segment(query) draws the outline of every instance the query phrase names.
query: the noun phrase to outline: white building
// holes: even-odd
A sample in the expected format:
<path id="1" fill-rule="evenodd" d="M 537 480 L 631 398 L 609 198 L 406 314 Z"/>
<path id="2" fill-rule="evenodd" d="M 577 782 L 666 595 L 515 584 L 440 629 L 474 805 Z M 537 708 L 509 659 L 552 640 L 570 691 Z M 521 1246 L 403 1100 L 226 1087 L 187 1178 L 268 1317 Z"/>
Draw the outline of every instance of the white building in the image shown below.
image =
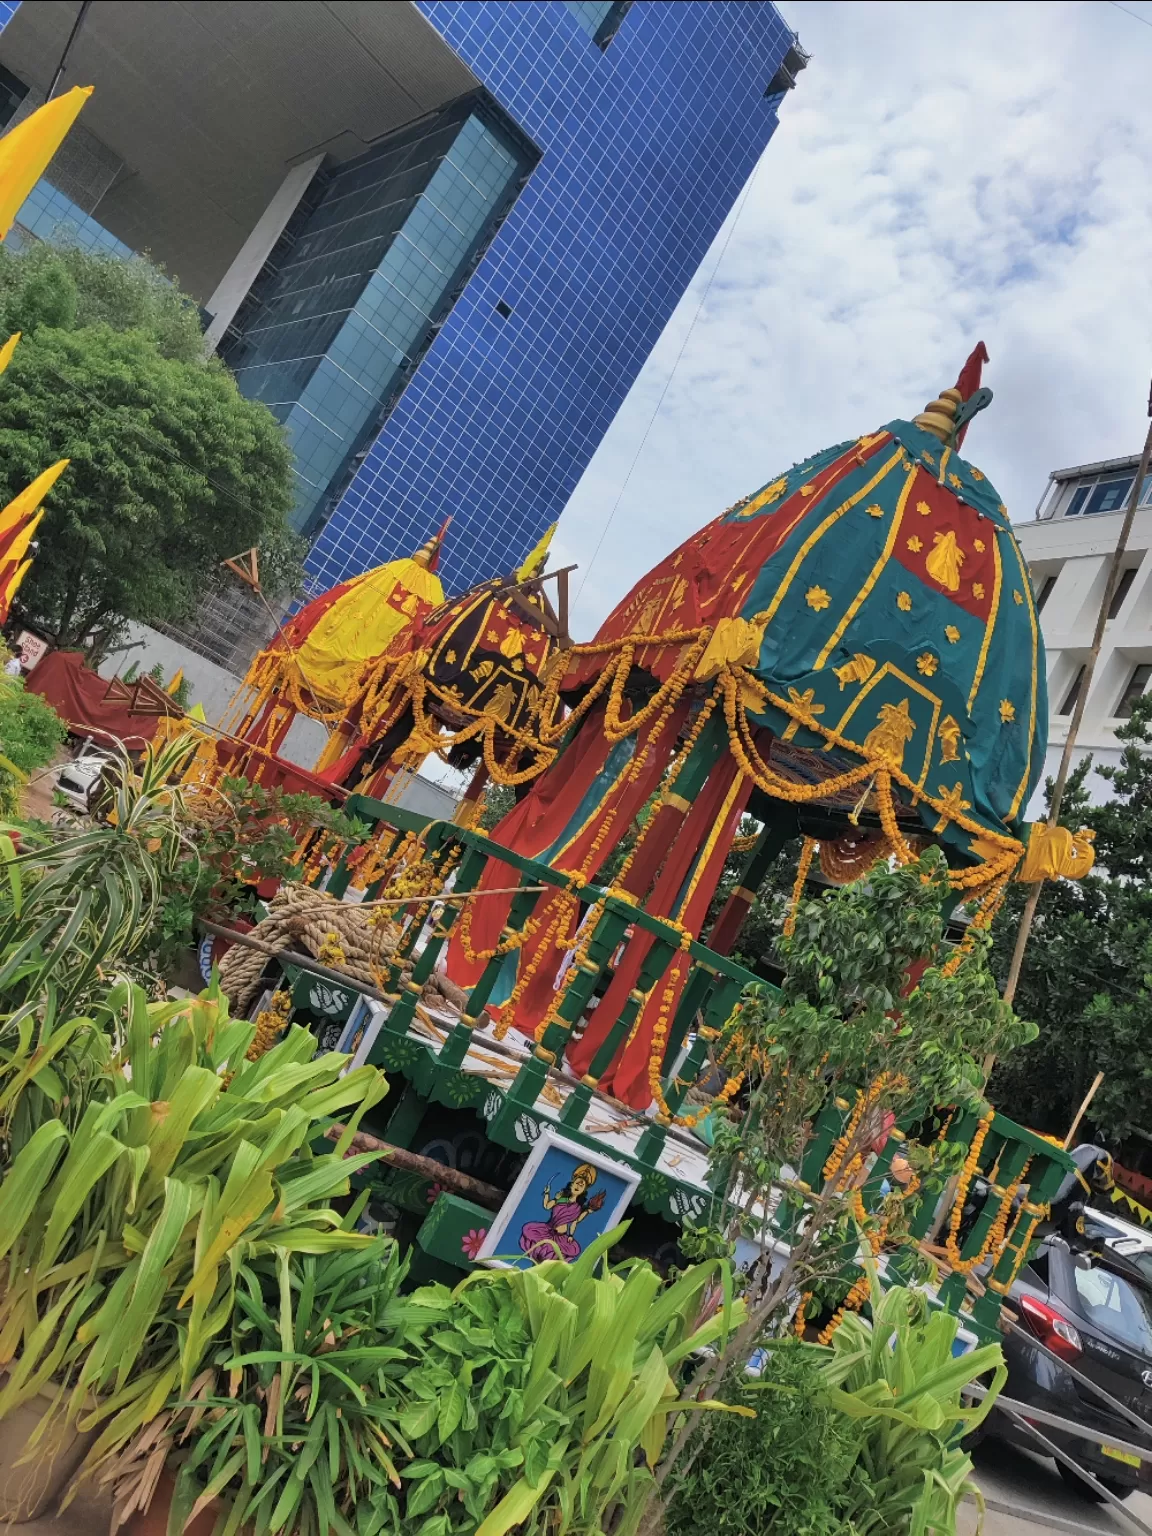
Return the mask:
<path id="1" fill-rule="evenodd" d="M 1031 573 L 1047 654 L 1050 725 L 1045 777 L 1054 776 L 1083 679 L 1112 554 L 1115 549 L 1139 460 L 1132 456 L 1052 472 L 1033 521 L 1017 525 L 1015 531 Z M 1077 739 L 1075 762 L 1090 752 L 1096 764 L 1116 763 L 1121 749 L 1115 732 L 1152 679 L 1152 477 L 1148 476 L 1134 522 L 1120 578 L 1112 600 L 1103 645 Z M 1095 800 L 1109 794 L 1109 786 L 1092 773 L 1087 785 Z M 1043 782 L 1027 813 L 1032 820 L 1043 812 Z"/>

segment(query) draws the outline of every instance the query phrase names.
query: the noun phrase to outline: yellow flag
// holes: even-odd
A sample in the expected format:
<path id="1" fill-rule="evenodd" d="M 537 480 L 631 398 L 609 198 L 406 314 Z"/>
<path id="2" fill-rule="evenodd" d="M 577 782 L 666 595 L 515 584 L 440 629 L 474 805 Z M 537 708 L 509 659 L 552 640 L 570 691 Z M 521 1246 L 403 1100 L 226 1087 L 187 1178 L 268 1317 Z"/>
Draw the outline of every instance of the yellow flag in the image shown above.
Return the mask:
<path id="1" fill-rule="evenodd" d="M 524 563 L 517 572 L 517 581 L 525 581 L 542 571 L 546 563 L 551 542 L 558 524 L 554 522 L 547 529 Z"/>
<path id="2" fill-rule="evenodd" d="M 13 597 L 20 586 L 32 563 L 32 559 L 26 559 L 14 571 L 11 576 L 5 579 L 4 572 L 8 567 L 0 569 L 0 623 L 6 623 L 8 618 Z"/>
<path id="3" fill-rule="evenodd" d="M 45 104 L 17 125 L 0 140 L 0 240 L 6 237 L 18 212 L 66 136 L 94 88 L 76 87 Z"/>
<path id="4" fill-rule="evenodd" d="M 0 374 L 5 371 L 11 360 L 17 345 L 21 339 L 22 332 L 17 331 L 4 344 L 0 351 Z"/>
<path id="5" fill-rule="evenodd" d="M 44 497 L 53 486 L 70 461 L 66 459 L 58 462 L 43 472 L 27 487 L 14 498 L 0 513 L 0 558 L 11 559 L 13 553 L 10 536 L 15 529 L 39 507 Z"/>

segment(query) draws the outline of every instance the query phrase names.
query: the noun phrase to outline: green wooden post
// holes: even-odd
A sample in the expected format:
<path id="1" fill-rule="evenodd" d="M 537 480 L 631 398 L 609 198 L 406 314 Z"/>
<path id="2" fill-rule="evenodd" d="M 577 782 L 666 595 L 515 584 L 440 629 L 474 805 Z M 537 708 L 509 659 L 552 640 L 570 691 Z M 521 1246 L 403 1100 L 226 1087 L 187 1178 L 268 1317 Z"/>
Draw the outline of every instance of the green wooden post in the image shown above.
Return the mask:
<path id="1" fill-rule="evenodd" d="M 445 1067 L 457 1067 L 462 1063 L 470 1047 L 473 1031 L 482 1021 L 483 1011 L 507 960 L 507 955 L 496 954 L 487 963 L 469 993 L 465 1012 L 457 1022 L 438 1055 L 438 1062 Z M 554 891 L 528 891 L 517 894 L 512 900 L 507 922 L 501 935 L 502 939 L 521 932 L 539 904 L 553 899 Z M 530 880 L 529 876 L 522 876 L 521 884 Z M 519 957 L 523 950 L 516 950 Z"/>
<path id="2" fill-rule="evenodd" d="M 989 1170 L 999 1157 L 998 1184 L 992 1188 L 967 1237 L 960 1250 L 962 1258 L 967 1259 L 982 1249 L 993 1226 L 1002 1200 L 995 1192 L 996 1188 L 1004 1190 L 1018 1177 L 1029 1157 L 1029 1148 L 1021 1143 L 1012 1141 L 1006 1142 L 991 1131 L 985 1141 L 985 1150 L 981 1160 Z M 941 1303 L 950 1311 L 958 1315 L 967 1296 L 967 1281 L 965 1273 L 953 1272 L 940 1286 L 938 1292 Z"/>
<path id="3" fill-rule="evenodd" d="M 801 1163 L 799 1182 L 813 1191 L 821 1189 L 825 1183 L 824 1169 L 836 1141 L 843 1133 L 851 1115 L 853 1104 L 849 1099 L 836 1096 L 826 1100 L 814 1123 L 813 1132 Z"/>
<path id="4" fill-rule="evenodd" d="M 575 1129 L 582 1124 L 600 1078 L 629 1038 L 638 1015 L 648 1002 L 650 994 L 664 975 L 678 949 L 677 943 L 654 938 L 639 971 L 636 985 L 631 991 L 622 1009 L 603 1040 L 579 1086 L 570 1095 L 560 1115 L 561 1125 Z M 541 1044 L 547 1048 L 551 1030 L 546 1033 Z M 630 942 L 635 942 L 641 930 L 634 929 Z"/>
<path id="5" fill-rule="evenodd" d="M 1054 1157 L 1037 1156 L 1033 1157 L 1042 1165 L 1029 1182 L 1028 1198 L 1016 1229 L 1017 1241 L 1013 1246 L 1005 1246 L 988 1277 L 985 1294 L 977 1300 L 973 1308 L 973 1319 L 983 1329 L 995 1332 L 1004 1296 L 1010 1287 L 1014 1274 L 1023 1263 L 1035 1229 L 1031 1216 L 1039 1217 L 1040 1211 L 1049 1205 L 1067 1171 Z"/>
<path id="6" fill-rule="evenodd" d="M 406 1035 L 418 1001 L 454 924 L 460 915 L 460 903 L 448 902 L 444 906 L 421 955 L 415 963 L 409 980 L 401 984 L 401 992 L 392 1006 L 385 1028 L 390 1035 Z M 487 856 L 479 849 L 468 849 L 459 867 L 455 889 L 462 894 L 475 889 L 487 862 Z M 423 926 L 413 922 L 410 926 L 415 931 L 408 949 L 410 953 Z M 394 986 L 393 970 L 399 973 L 395 960 L 389 974 L 389 983 Z"/>
<path id="7" fill-rule="evenodd" d="M 573 1026 L 583 1014 L 598 982 L 620 942 L 628 925 L 627 908 L 624 904 L 608 903 L 597 922 L 583 961 L 573 965 L 566 978 L 556 1020 L 519 1071 L 508 1092 L 506 1108 L 529 1109 L 534 1105 L 550 1066 L 555 1064 Z"/>
<path id="8" fill-rule="evenodd" d="M 775 862 L 786 842 L 797 835 L 795 811 L 783 807 L 763 828 L 748 857 L 737 884 L 715 922 L 707 940 L 709 946 L 724 955 L 729 954 L 735 944 L 760 887 L 771 865 Z"/>
<path id="9" fill-rule="evenodd" d="M 703 1069 L 709 1042 L 728 1020 L 743 983 L 737 978 L 726 975 L 707 963 L 698 960 L 684 993 L 670 1039 L 668 1052 L 665 1057 L 662 1089 L 670 1116 L 679 1113 L 693 1083 L 697 1081 Z M 642 1135 L 636 1149 L 637 1161 L 652 1168 L 657 1164 L 666 1142 L 671 1120 L 659 1115 Z M 701 1022 L 680 1073 L 673 1078 L 668 1077 L 684 1036 L 699 1013 Z M 672 1048 L 673 1034 L 676 1038 L 675 1052 Z"/>

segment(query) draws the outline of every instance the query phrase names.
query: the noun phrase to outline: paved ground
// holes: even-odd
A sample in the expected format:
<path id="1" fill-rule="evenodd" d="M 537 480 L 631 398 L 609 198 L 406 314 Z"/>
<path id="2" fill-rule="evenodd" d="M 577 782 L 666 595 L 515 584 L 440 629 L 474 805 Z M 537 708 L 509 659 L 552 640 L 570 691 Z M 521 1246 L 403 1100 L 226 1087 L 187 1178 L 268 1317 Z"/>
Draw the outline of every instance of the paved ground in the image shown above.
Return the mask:
<path id="1" fill-rule="evenodd" d="M 974 1456 L 977 1478 L 989 1503 L 982 1536 L 1053 1536 L 1067 1532 L 1075 1536 L 1137 1536 L 1136 1528 L 1119 1518 L 1113 1511 L 1075 1498 L 1059 1478 L 1052 1462 L 992 1442 L 978 1448 Z M 12 1536 L 107 1536 L 110 1509 L 104 1497 L 79 1499 L 58 1519 L 44 1518 L 13 1528 Z M 1138 1492 L 1125 1502 L 1132 1513 L 1152 1528 L 1152 1497 Z M 964 1511 L 957 1536 L 972 1536 L 976 1528 L 975 1510 L 969 1506 Z"/>
<path id="2" fill-rule="evenodd" d="M 1136 1536 L 1136 1528 L 1109 1507 L 1078 1499 L 1057 1475 L 1054 1462 L 990 1441 L 975 1451 L 976 1476 L 988 1505 L 983 1536 L 1048 1536 L 1048 1532 L 1105 1533 L 1109 1536 Z M 1152 1497 L 1138 1492 L 1125 1501 L 1125 1507 L 1146 1525 L 1152 1528 Z M 975 1530 L 974 1511 L 967 1511 L 967 1523 L 961 1525 L 960 1536 L 967 1536 Z"/>

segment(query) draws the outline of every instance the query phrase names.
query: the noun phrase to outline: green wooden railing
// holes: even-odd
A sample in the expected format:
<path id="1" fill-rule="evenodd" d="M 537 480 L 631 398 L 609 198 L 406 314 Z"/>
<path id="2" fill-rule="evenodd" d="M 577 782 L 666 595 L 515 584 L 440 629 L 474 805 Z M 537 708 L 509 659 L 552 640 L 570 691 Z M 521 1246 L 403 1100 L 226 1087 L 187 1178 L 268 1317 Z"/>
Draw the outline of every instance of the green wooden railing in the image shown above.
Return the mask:
<path id="1" fill-rule="evenodd" d="M 512 1148 L 525 1142 L 524 1123 L 550 1122 L 575 1141 L 603 1147 L 584 1125 L 599 1092 L 598 1082 L 628 1039 L 638 1016 L 682 952 L 689 967 L 670 1028 L 661 1077 L 662 1097 L 674 1117 L 705 1068 L 709 1039 L 725 1026 L 745 986 L 760 978 L 696 941 L 682 951 L 680 930 L 594 884 L 579 885 L 546 864 L 515 854 L 482 834 L 361 796 L 352 796 L 344 809 L 370 823 L 387 856 L 410 831 L 423 834 L 425 866 L 435 872 L 455 871 L 454 894 L 476 890 L 493 859 L 507 868 L 522 890 L 512 897 L 504 934 L 519 932 L 556 892 L 565 891 L 599 914 L 580 963 L 570 967 L 550 1023 L 503 1091 L 461 1071 L 507 957 L 494 955 L 469 991 L 464 1011 L 437 1050 L 414 1042 L 411 1029 L 421 994 L 460 917 L 462 903 L 444 903 L 418 957 L 414 953 L 426 925 L 419 913 L 408 920 L 381 987 L 391 1009 L 368 1059 L 411 1078 L 421 1096 L 463 1105 L 461 1084 L 499 1106 L 486 1115 L 490 1136 Z M 1000 1251 L 978 1300 L 971 1303 L 965 1274 L 953 1272 L 939 1287 L 940 1301 L 986 1336 L 994 1333 L 1004 1290 L 1022 1261 L 1035 1221 L 1073 1165 L 1067 1152 L 997 1113 L 985 1138 L 979 1163 L 985 1176 L 996 1170 L 996 1190 L 1006 1190 L 1027 1167 L 1029 1201 L 1012 1243 Z M 551 1074 L 563 1073 L 564 1049 L 595 995 L 613 975 L 613 961 L 644 934 L 652 940 L 633 987 L 583 1079 L 561 1078 L 568 1094 L 559 1113 L 539 1101 Z M 829 1099 L 815 1123 L 800 1171 L 800 1189 L 820 1190 L 825 1165 L 853 1110 L 845 1099 Z M 655 1175 L 672 1126 L 663 1114 L 646 1126 L 633 1152 L 615 1151 L 647 1176 Z M 697 1184 L 683 1183 L 681 1204 L 667 1194 L 678 1181 L 664 1174 L 650 1205 L 679 1220 L 696 1198 L 702 1210 L 709 1197 Z M 881 1187 L 900 1144 L 899 1130 L 873 1164 L 862 1192 L 865 1208 L 874 1211 L 882 1200 Z M 963 1243 L 960 1257 L 969 1259 L 983 1248 L 1001 1201 L 994 1190 Z M 910 1196 L 911 1237 L 921 1241 L 932 1226 L 939 1190 Z M 957 1113 L 945 1133 L 947 1141 L 969 1148 L 979 1123 L 976 1113 Z M 338 898 L 347 891 L 354 873 L 345 857 L 334 868 L 325 888 Z M 679 1072 L 675 1066 L 688 1036 L 692 1041 Z M 413 897 L 413 906 L 427 911 L 427 898 Z M 373 884 L 365 892 L 369 900 L 379 893 Z"/>

